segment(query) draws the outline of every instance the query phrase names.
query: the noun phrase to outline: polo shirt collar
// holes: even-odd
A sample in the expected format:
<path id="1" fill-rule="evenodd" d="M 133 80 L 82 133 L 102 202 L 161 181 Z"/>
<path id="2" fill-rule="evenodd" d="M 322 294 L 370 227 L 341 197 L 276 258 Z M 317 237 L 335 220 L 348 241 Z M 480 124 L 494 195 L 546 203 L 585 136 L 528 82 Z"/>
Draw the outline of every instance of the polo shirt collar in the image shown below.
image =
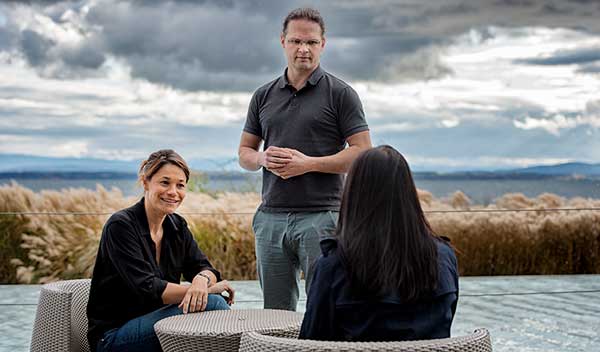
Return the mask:
<path id="1" fill-rule="evenodd" d="M 324 71 L 322 69 L 319 65 L 312 73 L 309 77 L 307 81 L 310 85 L 315 86 L 320 80 L 324 75 Z M 286 87 L 290 84 L 287 77 L 287 66 L 282 76 L 280 77 L 278 85 L 279 88 L 282 89 Z"/>
<path id="2" fill-rule="evenodd" d="M 307 82 L 313 86 L 315 86 L 324 75 L 324 73 L 320 66 L 320 64 L 313 72 L 307 81 Z"/>
<path id="3" fill-rule="evenodd" d="M 278 86 L 281 90 L 289 85 L 289 82 L 287 78 L 287 67 L 284 71 L 283 75 L 279 78 L 279 82 Z"/>

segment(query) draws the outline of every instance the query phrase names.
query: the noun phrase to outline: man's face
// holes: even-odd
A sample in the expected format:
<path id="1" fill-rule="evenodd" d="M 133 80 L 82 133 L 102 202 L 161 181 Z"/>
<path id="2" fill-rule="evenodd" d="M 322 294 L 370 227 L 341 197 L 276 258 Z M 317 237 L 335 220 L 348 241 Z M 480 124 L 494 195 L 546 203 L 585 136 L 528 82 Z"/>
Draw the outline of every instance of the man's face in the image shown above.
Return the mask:
<path id="1" fill-rule="evenodd" d="M 322 35 L 321 29 L 318 23 L 311 21 L 300 19 L 298 20 L 293 20 L 288 23 L 286 35 L 281 34 L 281 43 L 285 53 L 288 63 L 288 67 L 300 71 L 312 71 L 319 65 L 321 53 L 325 45 L 325 39 Z"/>

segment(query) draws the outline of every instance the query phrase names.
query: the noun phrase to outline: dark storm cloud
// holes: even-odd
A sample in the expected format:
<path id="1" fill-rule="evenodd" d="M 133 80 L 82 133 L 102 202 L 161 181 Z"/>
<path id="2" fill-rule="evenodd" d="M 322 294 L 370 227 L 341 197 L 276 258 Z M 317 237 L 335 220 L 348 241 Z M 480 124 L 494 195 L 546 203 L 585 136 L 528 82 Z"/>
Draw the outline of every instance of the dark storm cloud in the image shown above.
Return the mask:
<path id="1" fill-rule="evenodd" d="M 52 41 L 42 36 L 36 32 L 29 30 L 24 30 L 21 34 L 21 45 L 22 51 L 30 65 L 35 66 L 42 66 L 48 62 L 48 52 L 53 45 Z"/>
<path id="2" fill-rule="evenodd" d="M 259 1 L 253 4 L 244 2 L 218 6 L 206 1 L 203 6 L 186 2 L 153 6 L 144 5 L 136 8 L 135 15 L 130 5 L 119 4 L 117 8 L 95 7 L 87 18 L 95 24 L 111 23 L 102 31 L 106 46 L 114 54 L 128 58 L 135 76 L 189 90 L 202 89 L 250 90 L 280 74 L 285 63 L 278 39 L 281 28 L 281 22 L 288 10 L 297 6 L 299 2 L 278 3 L 275 9 Z M 448 74 L 449 70 L 435 60 L 413 60 L 407 64 L 403 62 L 404 55 L 441 40 L 405 33 L 385 36 L 377 35 L 377 25 L 368 14 L 333 4 L 323 4 L 321 11 L 326 19 L 328 42 L 323 59 L 324 66 L 347 79 L 382 80 L 400 80 L 405 76 L 411 79 L 430 78 Z M 430 69 L 438 63 L 439 69 Z"/>
<path id="3" fill-rule="evenodd" d="M 439 58 L 445 46 L 451 43 L 454 37 L 475 28 L 486 41 L 487 26 L 523 27 L 528 26 L 565 27 L 600 33 L 600 6 L 594 1 L 494 1 L 464 1 L 458 0 L 417 2 L 384 0 L 357 0 L 321 2 L 261 0 L 241 1 L 129 1 L 104 0 L 93 4 L 85 0 L 76 2 L 37 3 L 41 10 L 58 24 L 69 20 L 64 15 L 68 10 L 82 15 L 84 39 L 76 48 L 67 48 L 50 40 L 45 33 L 18 33 L 22 51 L 30 64 L 41 69 L 52 63 L 59 64 L 54 76 L 69 77 L 70 69 L 77 75 L 91 74 L 104 63 L 109 54 L 130 64 L 132 76 L 184 90 L 226 90 L 249 91 L 282 73 L 285 61 L 279 42 L 282 20 L 289 10 L 299 6 L 314 5 L 320 10 L 326 21 L 328 43 L 323 58 L 323 64 L 330 71 L 348 80 L 396 81 L 436 79 L 453 73 Z M 7 30 L 0 28 L 0 45 L 11 42 Z M 563 60 L 576 59 L 564 56 Z"/>
<path id="4" fill-rule="evenodd" d="M 43 70 L 48 64 L 53 64 L 52 70 L 44 72 L 43 76 L 49 76 L 55 78 L 67 78 L 65 79 L 92 77 L 97 76 L 101 73 L 97 71 L 106 60 L 105 54 L 88 42 L 83 42 L 73 46 L 51 46 L 55 43 L 42 37 L 23 33 L 22 39 L 27 37 L 26 41 L 22 41 L 23 52 L 30 65 Z"/>
<path id="5" fill-rule="evenodd" d="M 299 5 L 299 1 L 269 2 L 260 1 L 234 2 L 206 1 L 201 2 L 179 1 L 175 2 L 126 2 L 100 3 L 91 9 L 85 18 L 89 26 L 87 35 L 79 48 L 57 48 L 42 34 L 21 33 L 24 54 L 32 66 L 42 68 L 52 62 L 62 63 L 55 75 L 60 77 L 67 76 L 65 70 L 83 67 L 92 69 L 100 67 L 108 54 L 124 59 L 130 64 L 133 76 L 184 90 L 251 90 L 280 74 L 284 70 L 285 60 L 279 42 L 282 19 L 289 10 Z M 329 70 L 347 79 L 386 80 L 401 79 L 405 71 L 410 79 L 421 78 L 420 71 L 427 71 L 427 78 L 438 72 L 449 73 L 443 66 L 438 70 L 413 65 L 417 60 L 407 64 L 402 61 L 403 55 L 430 44 L 432 39 L 409 34 L 379 37 L 373 29 L 372 19 L 361 12 L 354 13 L 351 8 L 337 10 L 335 5 L 326 4 L 321 9 L 327 21 L 328 43 L 323 61 Z M 60 3 L 46 9 L 46 14 L 56 22 L 62 22 L 61 11 L 81 11 L 81 3 Z M 437 61 L 428 60 L 428 66 Z M 348 16 L 338 20 L 335 16 Z M 357 37 L 350 36 L 353 30 Z"/>
<path id="6" fill-rule="evenodd" d="M 120 3 L 113 8 L 97 7 L 91 10 L 88 18 L 91 23 L 103 27 L 100 38 L 106 49 L 114 55 L 126 58 L 132 68 L 132 75 L 186 90 L 210 89 L 225 90 L 251 90 L 267 77 L 271 78 L 276 72 L 282 70 L 283 60 L 278 44 L 276 26 L 261 15 L 244 14 L 240 9 L 225 9 L 210 4 L 199 6 L 190 3 L 176 4 L 163 4 L 156 6 L 143 6 L 133 9 L 131 4 Z"/>
<path id="7" fill-rule="evenodd" d="M 553 54 L 548 57 L 517 60 L 518 63 L 521 63 L 535 65 L 560 65 L 583 64 L 598 61 L 600 61 L 600 47 L 595 48 L 584 48 L 575 50 L 563 51 L 559 51 Z"/>
<path id="8" fill-rule="evenodd" d="M 92 69 L 97 69 L 105 62 L 105 55 L 95 46 L 88 42 L 85 42 L 81 45 L 70 48 L 65 48 L 61 54 L 62 61 L 67 65 L 70 66 Z"/>
<path id="9" fill-rule="evenodd" d="M 202 62 L 196 61 L 189 62 L 188 60 L 178 62 L 172 57 L 157 57 L 139 56 L 130 56 L 130 62 L 136 62 L 131 71 L 133 76 L 143 78 L 155 83 L 164 84 L 181 89 L 192 91 L 199 90 L 231 90 L 235 88 L 243 90 L 251 90 L 255 88 L 259 82 L 266 82 L 272 79 L 274 74 L 270 71 L 262 74 L 257 70 L 256 72 L 215 70 L 211 70 L 204 66 Z"/>

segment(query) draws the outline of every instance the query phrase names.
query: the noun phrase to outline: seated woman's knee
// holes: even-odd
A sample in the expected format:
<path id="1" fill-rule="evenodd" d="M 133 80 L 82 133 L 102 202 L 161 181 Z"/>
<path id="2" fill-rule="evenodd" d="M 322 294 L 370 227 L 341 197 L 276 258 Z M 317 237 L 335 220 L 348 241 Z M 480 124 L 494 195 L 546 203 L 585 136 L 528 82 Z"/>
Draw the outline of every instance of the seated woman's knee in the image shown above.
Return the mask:
<path id="1" fill-rule="evenodd" d="M 208 297 L 208 301 L 207 305 L 206 310 L 229 310 L 230 308 L 224 297 L 218 294 L 210 294 Z"/>

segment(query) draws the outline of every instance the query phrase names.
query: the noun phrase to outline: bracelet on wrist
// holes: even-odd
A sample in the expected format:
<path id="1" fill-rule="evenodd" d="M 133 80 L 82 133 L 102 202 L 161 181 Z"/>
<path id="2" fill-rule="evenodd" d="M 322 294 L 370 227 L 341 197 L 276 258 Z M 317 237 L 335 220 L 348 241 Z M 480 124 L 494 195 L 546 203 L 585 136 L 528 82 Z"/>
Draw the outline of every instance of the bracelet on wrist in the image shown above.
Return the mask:
<path id="1" fill-rule="evenodd" d="M 199 276 L 207 279 L 207 286 L 209 286 L 211 282 L 211 278 L 207 275 L 201 272 L 202 273 L 199 273 L 195 276 Z"/>

